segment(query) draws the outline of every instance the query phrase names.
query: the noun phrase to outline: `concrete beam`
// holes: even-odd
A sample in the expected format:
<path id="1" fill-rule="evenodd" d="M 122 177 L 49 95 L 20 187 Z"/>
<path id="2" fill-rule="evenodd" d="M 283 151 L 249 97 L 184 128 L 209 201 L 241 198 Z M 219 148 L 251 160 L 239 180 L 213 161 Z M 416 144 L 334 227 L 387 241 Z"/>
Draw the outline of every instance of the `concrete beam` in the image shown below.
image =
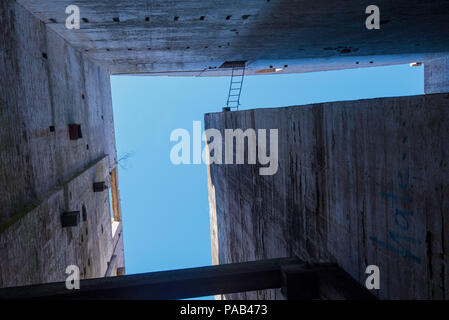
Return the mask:
<path id="1" fill-rule="evenodd" d="M 400 59 L 402 64 L 421 60 L 421 54 L 449 52 L 447 20 L 449 13 L 449 2 L 441 0 L 429 0 L 425 2 L 416 0 L 379 0 L 375 3 L 380 9 L 380 30 L 368 30 L 365 26 L 366 8 L 370 3 L 358 0 L 317 0 L 313 2 L 298 0 L 261 1 L 257 0 L 237 1 L 220 0 L 206 1 L 133 0 L 131 6 L 129 1 L 114 1 L 114 6 L 107 0 L 77 0 L 82 19 L 80 29 L 75 32 L 66 28 L 65 23 L 66 18 L 65 9 L 72 2 L 68 0 L 17 0 L 20 4 L 36 16 L 49 28 L 59 34 L 73 47 L 89 59 L 115 73 L 164 73 L 176 75 L 194 74 L 204 76 L 220 74 L 219 67 L 225 61 L 248 60 L 248 75 L 269 67 L 284 68 L 283 73 L 326 70 L 398 63 L 398 56 L 406 55 Z"/>
<path id="2" fill-rule="evenodd" d="M 369 291 L 362 287 L 353 279 L 335 264 L 306 264 L 295 258 L 281 258 L 276 259 L 176 270 L 107 278 L 90 279 L 81 281 L 79 290 L 67 290 L 64 282 L 25 287 L 8 288 L 0 290 L 0 298 L 8 299 L 19 298 L 60 299 L 179 299 L 221 294 L 277 288 L 283 288 L 283 292 L 288 299 L 317 299 L 321 297 L 334 298 L 344 298 L 368 300 L 377 299 Z M 111 275 L 115 257 L 114 255 L 105 276 Z"/>
<path id="3" fill-rule="evenodd" d="M 282 279 L 282 293 L 287 300 L 305 300 L 318 299 L 341 300 L 377 300 L 376 296 L 360 284 L 336 264 L 332 263 L 319 263 L 317 264 L 296 264 L 286 265 L 281 267 Z"/>
<path id="4" fill-rule="evenodd" d="M 108 267 L 105 274 L 105 277 L 111 277 L 115 266 L 116 264 L 117 257 L 116 255 L 112 255 L 111 259 L 108 263 Z"/>
<path id="5" fill-rule="evenodd" d="M 44 299 L 48 298 L 65 299 L 179 299 L 212 295 L 220 293 L 228 293 L 282 287 L 281 266 L 301 263 L 297 258 L 281 258 L 268 260 L 185 269 L 140 274 L 124 276 L 81 280 L 79 290 L 67 290 L 64 282 L 0 289 L 0 299 L 24 299 L 35 298 Z"/>

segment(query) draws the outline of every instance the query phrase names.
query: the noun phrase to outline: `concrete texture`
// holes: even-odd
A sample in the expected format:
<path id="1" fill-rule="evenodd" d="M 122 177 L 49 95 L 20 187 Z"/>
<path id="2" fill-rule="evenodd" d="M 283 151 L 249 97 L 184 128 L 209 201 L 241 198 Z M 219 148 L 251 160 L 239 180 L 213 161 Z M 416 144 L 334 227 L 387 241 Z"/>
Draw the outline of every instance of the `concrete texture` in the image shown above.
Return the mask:
<path id="1" fill-rule="evenodd" d="M 20 220 L 0 232 L 0 259 L 2 263 L 0 269 L 0 287 L 5 287 L 61 281 L 65 281 L 66 276 L 65 271 L 68 265 L 77 265 L 80 269 L 82 279 L 105 275 L 113 250 L 111 220 L 110 218 L 108 192 L 102 192 L 94 193 L 91 188 L 87 188 L 94 180 L 105 179 L 108 175 L 108 156 L 92 165 L 59 188 L 50 193 L 36 208 L 22 214 Z M 78 226 L 69 228 L 62 228 L 60 214 L 65 211 L 80 211 L 80 221 Z M 84 207 L 86 214 L 86 221 L 82 216 Z"/>
<path id="2" fill-rule="evenodd" d="M 416 62 L 426 62 L 426 93 L 446 91 L 444 79 L 447 62 L 441 60 L 449 51 L 449 2 L 444 0 L 420 1 L 377 1 L 381 11 L 381 30 L 370 31 L 364 28 L 366 3 L 354 0 L 193 1 L 134 1 L 80 0 L 76 3 L 81 9 L 81 30 L 65 29 L 67 0 L 3 0 L 0 4 L 0 223 L 0 287 L 64 280 L 66 264 L 79 263 L 83 277 L 99 277 L 124 273 L 123 239 L 109 75 L 126 73 L 210 76 L 228 74 L 218 67 L 226 61 L 247 60 L 249 75 L 264 69 L 281 68 L 284 73 L 317 71 Z M 336 261 L 355 278 L 362 282 L 366 264 L 379 264 L 383 273 L 381 298 L 448 298 L 447 240 L 448 202 L 442 195 L 447 194 L 447 95 L 426 96 L 338 103 L 282 109 L 206 115 L 206 125 L 219 128 L 240 127 L 281 128 L 280 167 L 276 176 L 259 176 L 253 166 L 213 166 L 209 168 L 213 261 L 223 263 L 295 255 L 305 260 Z M 81 210 L 84 203 L 89 219 L 73 229 L 62 229 L 59 224 L 61 210 Z M 100 176 L 113 188 L 110 200 L 105 193 L 93 193 L 91 184 Z M 281 298 L 278 290 L 228 296 L 231 297 Z M 82 139 L 73 140 L 69 138 L 69 124 L 81 125 Z"/>
<path id="3" fill-rule="evenodd" d="M 260 176 L 258 165 L 209 165 L 209 191 L 213 264 L 226 263 L 290 256 L 298 256 L 301 260 L 313 262 L 336 262 L 363 285 L 367 276 L 365 272 L 366 266 L 372 264 L 380 266 L 381 289 L 376 294 L 383 299 L 445 299 L 449 298 L 448 235 L 449 208 L 448 133 L 449 129 L 448 94 L 429 95 L 340 102 L 272 109 L 263 109 L 205 114 L 205 128 L 216 128 L 223 132 L 225 128 L 279 129 L 279 170 L 274 176 Z M 230 295 L 225 298 L 281 298 L 279 291 L 260 291 Z"/>
<path id="4" fill-rule="evenodd" d="M 426 61 L 425 66 L 425 82 L 424 91 L 429 94 L 434 93 L 440 93 L 449 92 L 449 57 L 443 57 L 441 58 L 437 58 Z"/>
<path id="5" fill-rule="evenodd" d="M 110 173 L 116 165 L 116 158 L 109 76 L 107 70 L 93 63 L 80 52 L 73 48 L 58 34 L 15 1 L 2 1 L 0 5 L 0 144 L 0 237 L 2 261 L 0 285 L 17 285 L 66 279 L 61 269 L 65 270 L 65 263 L 77 262 L 85 277 L 104 276 L 105 261 L 111 258 L 112 239 L 107 191 L 102 194 L 92 192 L 92 181 L 86 180 L 72 191 L 72 197 L 57 190 L 72 188 L 66 183 L 81 173 L 94 162 L 107 156 L 102 170 Z M 58 221 L 61 210 L 80 210 L 83 202 L 88 209 L 90 234 L 85 236 L 84 245 L 79 245 L 81 230 L 73 231 L 61 230 Z M 77 140 L 69 140 L 68 124 L 81 124 L 82 138 Z M 106 232 L 98 232 L 101 228 L 100 220 Z M 25 261 L 29 262 L 29 267 L 25 267 Z M 50 232 L 50 226 L 55 228 Z"/>
<path id="6" fill-rule="evenodd" d="M 136 0 L 132 1 L 88 0 L 75 1 L 81 10 L 81 30 L 68 30 L 65 26 L 65 8 L 74 2 L 70 0 L 17 0 L 20 4 L 42 20 L 49 28 L 62 36 L 70 45 L 113 73 L 145 73 L 207 76 L 221 74 L 219 67 L 224 61 L 247 60 L 249 66 L 247 74 L 252 74 L 261 69 L 273 68 L 284 68 L 283 72 L 304 72 L 383 65 L 421 61 L 444 52 L 449 52 L 449 24 L 449 2 L 442 0 L 419 1 L 415 0 L 375 1 L 381 12 L 381 30 L 367 30 L 365 26 L 367 2 L 357 0 L 318 0 L 313 2 L 302 0 L 248 0 L 244 1 L 228 0 L 201 1 L 193 0 Z"/>

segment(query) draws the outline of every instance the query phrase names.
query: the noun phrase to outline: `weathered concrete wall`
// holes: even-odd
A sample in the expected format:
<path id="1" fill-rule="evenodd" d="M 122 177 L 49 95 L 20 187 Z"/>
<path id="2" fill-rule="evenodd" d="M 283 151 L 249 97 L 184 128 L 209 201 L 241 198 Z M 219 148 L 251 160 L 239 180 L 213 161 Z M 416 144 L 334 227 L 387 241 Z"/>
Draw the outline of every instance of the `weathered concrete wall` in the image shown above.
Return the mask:
<path id="1" fill-rule="evenodd" d="M 35 199 L 39 199 L 57 184 L 66 180 L 90 162 L 97 158 L 106 154 L 110 155 L 110 168 L 115 167 L 115 144 L 113 130 L 112 105 L 110 91 L 109 74 L 83 57 L 83 55 L 72 48 L 59 36 L 21 7 L 10 4 L 12 16 L 4 19 L 2 34 L 5 46 L 1 51 L 3 56 L 1 67 L 1 126 L 0 130 L 2 147 L 0 185 L 2 185 L 0 204 L 2 211 L 0 223 L 22 209 Z M 69 140 L 68 126 L 71 122 L 81 124 L 83 138 L 78 140 Z M 9 14 L 5 7 L 1 13 Z M 50 131 L 50 126 L 54 126 L 54 132 Z"/>
<path id="2" fill-rule="evenodd" d="M 58 264 L 76 260 L 85 265 L 90 256 L 91 267 L 87 267 L 85 276 L 103 276 L 105 255 L 112 254 L 105 246 L 107 242 L 112 243 L 112 233 L 97 233 L 100 227 L 97 222 L 104 221 L 104 228 L 110 229 L 109 203 L 91 194 L 92 181 L 77 185 L 78 190 L 72 192 L 72 198 L 69 203 L 59 192 L 49 198 L 49 194 L 63 187 L 65 183 L 92 163 L 108 154 L 106 171 L 110 172 L 116 165 L 116 158 L 109 76 L 107 70 L 93 63 L 46 25 L 16 2 L 7 0 L 0 3 L 0 221 L 0 240 L 2 244 L 2 285 L 21 284 L 38 281 L 61 280 L 60 268 L 67 267 Z M 90 249 L 80 253 L 78 231 L 72 231 L 73 241 L 67 240 L 72 236 L 64 234 L 56 222 L 60 210 L 77 210 L 71 205 L 78 207 L 84 202 L 93 216 L 89 221 L 91 232 L 86 238 Z M 70 140 L 68 129 L 70 123 L 81 124 L 82 139 Z M 29 275 L 32 270 L 25 266 L 25 260 L 38 267 L 34 276 Z M 109 228 L 104 220 L 107 209 Z M 16 243 L 23 239 L 24 244 L 12 244 L 13 238 Z M 51 224 L 43 227 L 41 222 L 45 221 Z M 36 209 L 37 205 L 44 202 L 43 206 Z M 41 246 L 41 252 L 34 251 Z M 39 232 L 41 226 L 45 232 Z M 24 250 L 25 245 L 32 245 Z"/>
<path id="3" fill-rule="evenodd" d="M 440 93 L 449 92 L 449 57 L 444 57 L 440 58 L 432 59 L 425 62 L 424 77 L 425 83 L 424 88 L 424 92 L 428 94 L 431 93 Z"/>
<path id="4" fill-rule="evenodd" d="M 247 0 L 243 1 L 227 0 L 202 1 L 194 0 L 135 0 L 131 1 L 89 0 L 79 0 L 75 3 L 70 0 L 18 0 L 18 2 L 35 14 L 53 30 L 60 34 L 74 47 L 83 52 L 92 60 L 104 65 L 114 73 L 169 73 L 208 76 L 220 73 L 217 69 L 224 61 L 248 60 L 248 74 L 267 67 L 284 68 L 283 72 L 303 72 L 372 66 L 422 61 L 428 53 L 449 52 L 449 25 L 449 2 L 442 0 L 419 1 L 415 0 L 378 0 L 375 4 L 379 6 L 381 13 L 381 30 L 367 30 L 365 26 L 365 9 L 370 3 L 358 0 L 318 0 L 314 1 L 298 0 Z M 65 26 L 67 15 L 64 10 L 71 4 L 79 5 L 82 19 L 80 30 L 68 30 Z"/>
<path id="5" fill-rule="evenodd" d="M 53 191 L 35 208 L 22 214 L 18 222 L 1 231 L 0 238 L 0 287 L 14 286 L 50 282 L 63 281 L 68 276 L 64 273 L 68 265 L 77 265 L 80 269 L 80 278 L 100 277 L 104 276 L 113 252 L 112 233 L 109 205 L 108 191 L 94 193 L 92 188 L 86 187 L 92 185 L 96 181 L 108 180 L 109 172 L 108 156 L 95 162 L 60 188 Z M 73 211 L 77 210 L 82 213 L 84 208 L 86 213 L 86 220 L 80 215 L 80 224 L 76 227 L 62 228 L 60 215 L 64 211 Z"/>
<path id="6" fill-rule="evenodd" d="M 209 170 L 209 191 L 213 263 L 226 263 L 296 255 L 305 261 L 336 262 L 364 285 L 366 277 L 365 270 L 367 265 L 379 265 L 381 274 L 381 288 L 377 294 L 384 299 L 411 298 L 425 299 L 436 298 L 449 298 L 449 270 L 448 265 L 449 227 L 449 140 L 447 136 L 449 125 L 449 94 L 430 95 L 338 102 L 274 109 L 264 109 L 206 114 L 205 119 L 206 128 L 216 128 L 222 131 L 226 128 L 279 129 L 279 171 L 273 176 L 259 176 L 259 165 L 210 165 Z M 232 295 L 227 298 L 277 298 L 276 293 L 271 291 Z"/>
<path id="7" fill-rule="evenodd" d="M 2 243 L 8 258 L 21 256 L 11 247 L 10 239 L 32 239 L 21 233 L 32 225 L 42 226 L 36 217 L 57 221 L 46 215 L 44 207 L 35 207 L 42 202 L 44 206 L 67 204 L 58 195 L 49 196 L 92 162 L 108 154 L 110 172 L 116 166 L 109 73 L 154 73 L 186 72 L 182 74 L 211 75 L 226 60 L 249 60 L 249 73 L 255 73 L 258 69 L 284 67 L 284 72 L 303 72 L 419 61 L 442 56 L 449 51 L 448 1 L 377 1 L 382 11 L 382 30 L 368 31 L 364 26 L 366 4 L 359 1 L 134 1 L 80 0 L 82 30 L 70 31 L 63 26 L 67 15 L 64 13 L 71 0 L 4 0 L 0 4 L 0 237 L 10 234 L 9 240 Z M 371 198 L 363 198 L 364 188 L 392 188 L 399 167 L 388 167 L 394 156 L 402 157 L 393 138 L 386 136 L 391 124 L 385 115 L 373 112 L 377 120 L 373 125 L 385 123 L 382 134 L 360 127 L 362 115 L 334 111 L 346 125 L 334 134 L 342 136 L 335 144 L 339 148 L 329 161 L 331 171 L 325 165 L 324 146 L 329 147 L 329 133 L 322 128 L 330 128 L 330 117 L 325 124 L 318 111 L 310 111 L 304 118 L 311 118 L 300 126 L 310 126 L 311 136 L 305 133 L 289 147 L 285 145 L 280 177 L 250 177 L 245 169 L 223 169 L 230 180 L 218 183 L 215 197 L 219 211 L 238 202 L 242 207 L 232 215 L 257 209 L 264 220 L 253 226 L 252 218 L 247 216 L 228 221 L 243 223 L 227 230 L 221 219 L 229 219 L 217 216 L 217 224 L 224 226 L 215 231 L 219 239 L 221 233 L 230 235 L 229 239 L 245 239 L 249 241 L 247 248 L 237 249 L 240 242 L 221 247 L 223 252 L 214 256 L 231 260 L 269 257 L 297 253 L 300 256 L 336 259 L 355 276 L 361 278 L 364 273 L 351 264 L 367 257 L 374 261 L 377 253 L 386 257 L 387 275 L 400 278 L 393 281 L 394 287 L 385 293 L 385 297 L 408 296 L 410 292 L 396 291 L 406 283 L 414 283 L 419 297 L 439 296 L 448 286 L 445 268 L 445 235 L 434 230 L 448 222 L 433 222 L 431 214 L 423 221 L 430 225 L 408 226 L 421 245 L 413 256 L 403 257 L 421 265 L 412 269 L 411 276 L 396 276 L 392 255 L 365 243 L 366 250 L 353 251 L 362 230 L 373 232 L 372 239 L 385 239 L 392 218 L 373 216 L 378 204 Z M 89 249 L 79 256 L 77 246 L 50 246 L 58 240 L 69 241 L 56 231 L 53 239 L 48 239 L 48 233 L 35 233 L 37 243 L 48 244 L 38 257 L 32 247 L 19 258 L 14 258 L 2 267 L 8 274 L 21 262 L 28 259 L 43 268 L 42 261 L 65 254 L 84 263 L 89 258 Z M 414 195 L 413 202 L 424 201 L 428 208 L 441 210 L 444 202 L 434 204 L 440 193 L 446 192 L 446 173 L 435 173 L 436 169 L 417 155 L 408 160 L 418 173 L 410 178 L 423 191 L 425 186 L 434 188 L 439 180 L 441 190 L 431 194 L 436 196 Z M 446 142 L 421 140 L 448 127 L 435 128 L 447 114 L 431 119 L 432 113 L 422 115 L 421 108 L 411 120 L 426 122 L 425 135 L 415 134 L 414 141 L 425 141 L 428 145 L 417 144 L 421 151 L 436 152 L 435 159 L 442 155 L 441 144 Z M 3 284 L 26 284 L 22 282 L 48 281 L 60 276 L 60 269 L 54 268 L 45 276 L 44 269 L 39 269 L 38 275 L 17 274 L 8 282 L 8 277 L 2 274 Z M 351 148 L 356 144 L 369 159 L 356 170 L 348 171 L 346 178 L 327 183 L 349 168 L 345 161 L 361 161 Z M 113 254 L 122 252 L 121 225 L 112 241 L 109 233 L 88 233 L 93 242 L 96 239 L 113 243 Z M 95 253 L 95 266 L 85 272 L 88 276 L 102 276 L 105 258 Z M 81 123 L 83 138 L 75 141 L 68 139 L 68 123 Z M 95 198 L 81 194 L 74 201 L 91 203 L 102 222 L 103 213 Z M 375 142 L 372 150 L 358 140 L 363 135 L 353 135 L 352 130 L 370 135 L 365 142 Z M 224 185 L 241 193 L 228 195 L 235 198 L 222 199 Z M 297 137 L 296 127 L 289 127 L 288 117 L 281 121 L 292 137 Z M 256 204 L 243 197 L 247 187 L 257 196 Z M 315 228 L 318 232 L 302 233 L 301 237 L 295 238 L 304 222 L 305 229 Z M 243 170 L 241 183 L 231 179 L 235 173 L 233 170 Z M 357 185 L 356 182 L 368 176 L 373 186 Z M 255 227 L 263 239 L 247 237 Z M 354 210 L 354 198 L 367 200 Z M 300 207 L 301 218 L 289 213 Z M 282 118 L 261 120 L 261 126 Z M 304 154 L 293 147 L 301 141 Z M 386 163 L 382 165 L 372 162 L 378 156 Z M 418 152 L 404 141 L 407 152 Z M 425 228 L 427 244 L 422 246 L 422 235 Z M 345 145 L 343 139 L 356 140 L 353 145 Z M 390 110 L 393 117 L 409 117 Z M 341 235 L 341 244 L 333 240 L 339 238 L 342 230 L 351 229 Z M 279 194 L 275 191 L 278 185 L 284 185 Z M 361 193 L 338 194 L 344 190 Z M 212 169 L 211 177 L 222 174 Z M 386 207 L 388 198 L 378 201 Z M 408 277 L 415 277 L 416 282 L 408 282 Z M 385 146 L 377 144 L 383 137 Z M 255 253 L 244 253 L 254 247 Z M 259 204 L 270 201 L 264 208 Z M 74 238 L 82 234 L 74 231 Z M 326 184 L 326 190 L 317 187 Z"/>

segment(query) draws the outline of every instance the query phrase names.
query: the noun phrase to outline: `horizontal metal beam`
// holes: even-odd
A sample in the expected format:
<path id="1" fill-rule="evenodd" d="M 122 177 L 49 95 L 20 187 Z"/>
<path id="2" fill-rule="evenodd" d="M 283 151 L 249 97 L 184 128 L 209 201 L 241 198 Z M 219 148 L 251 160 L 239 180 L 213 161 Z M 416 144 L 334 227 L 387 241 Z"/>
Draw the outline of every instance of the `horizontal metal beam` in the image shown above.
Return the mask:
<path id="1" fill-rule="evenodd" d="M 334 263 L 328 263 L 306 264 L 295 258 L 282 258 L 241 263 L 225 264 L 213 266 L 112 277 L 80 280 L 80 289 L 68 290 L 64 282 L 0 289 L 0 299 L 136 299 L 180 299 L 267 289 L 281 288 L 285 298 L 294 300 L 325 299 L 343 299 L 368 300 L 377 299 L 374 295 Z"/>
<path id="2" fill-rule="evenodd" d="M 314 299 L 337 300 L 377 300 L 377 297 L 370 291 L 363 286 L 335 263 L 317 263 L 313 264 L 306 264 L 286 265 L 281 267 L 282 271 L 282 292 L 285 298 L 289 300 L 307 300 Z"/>
<path id="3" fill-rule="evenodd" d="M 0 299 L 182 299 L 212 295 L 278 288 L 282 287 L 281 267 L 296 264 L 301 264 L 300 260 L 293 258 L 282 258 L 250 262 L 227 264 L 213 266 L 166 271 L 122 276 L 81 280 L 79 289 L 67 290 L 64 282 L 0 289 Z"/>

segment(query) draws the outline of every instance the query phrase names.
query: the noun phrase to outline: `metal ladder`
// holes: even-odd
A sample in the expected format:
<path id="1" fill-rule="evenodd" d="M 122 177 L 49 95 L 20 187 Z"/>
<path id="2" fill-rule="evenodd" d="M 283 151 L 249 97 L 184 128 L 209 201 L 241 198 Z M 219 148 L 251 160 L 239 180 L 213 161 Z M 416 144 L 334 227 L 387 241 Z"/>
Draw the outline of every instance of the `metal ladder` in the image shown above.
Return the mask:
<path id="1" fill-rule="evenodd" d="M 240 103 L 240 98 L 245 72 L 245 66 L 233 66 L 232 69 L 231 79 L 228 96 L 226 105 L 229 110 L 234 109 L 238 110 Z"/>

